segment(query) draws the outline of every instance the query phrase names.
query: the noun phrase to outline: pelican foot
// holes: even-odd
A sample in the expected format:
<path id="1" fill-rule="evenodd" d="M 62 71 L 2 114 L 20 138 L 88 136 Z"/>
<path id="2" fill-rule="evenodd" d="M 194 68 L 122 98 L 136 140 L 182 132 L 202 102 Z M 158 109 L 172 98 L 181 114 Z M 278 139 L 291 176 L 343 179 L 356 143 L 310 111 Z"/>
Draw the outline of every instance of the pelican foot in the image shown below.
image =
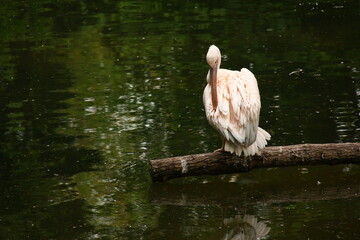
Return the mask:
<path id="1" fill-rule="evenodd" d="M 223 149 L 225 148 L 220 148 L 218 149 L 217 149 L 213 152 L 227 152 Z"/>

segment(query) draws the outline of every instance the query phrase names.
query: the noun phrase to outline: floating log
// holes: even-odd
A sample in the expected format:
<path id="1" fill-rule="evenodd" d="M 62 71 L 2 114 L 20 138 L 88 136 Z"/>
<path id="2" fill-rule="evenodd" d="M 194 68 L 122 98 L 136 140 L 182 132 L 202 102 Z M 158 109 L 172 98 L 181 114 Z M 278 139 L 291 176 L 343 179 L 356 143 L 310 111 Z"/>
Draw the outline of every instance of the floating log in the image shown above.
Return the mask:
<path id="1" fill-rule="evenodd" d="M 328 144 L 305 144 L 285 146 L 273 146 L 264 148 L 259 155 L 246 157 L 242 156 L 241 157 L 225 152 L 215 152 L 173 157 L 149 161 L 150 171 L 151 177 L 154 182 L 159 181 L 166 181 L 175 178 L 188 176 L 209 175 L 215 175 L 232 173 L 247 172 L 255 168 L 264 168 L 285 167 L 306 165 L 337 164 L 347 164 L 351 163 L 360 164 L 360 143 L 330 143 Z"/>

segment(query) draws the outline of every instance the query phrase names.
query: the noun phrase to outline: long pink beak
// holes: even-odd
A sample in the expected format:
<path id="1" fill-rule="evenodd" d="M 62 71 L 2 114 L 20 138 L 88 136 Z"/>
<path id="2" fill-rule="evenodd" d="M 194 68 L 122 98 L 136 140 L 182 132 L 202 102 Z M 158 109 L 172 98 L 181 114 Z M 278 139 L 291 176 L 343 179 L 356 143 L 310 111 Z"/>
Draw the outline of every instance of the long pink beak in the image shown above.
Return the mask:
<path id="1" fill-rule="evenodd" d="M 218 105 L 217 92 L 217 64 L 216 62 L 213 68 L 210 68 L 210 78 L 211 90 L 212 100 L 213 110 L 216 111 Z"/>

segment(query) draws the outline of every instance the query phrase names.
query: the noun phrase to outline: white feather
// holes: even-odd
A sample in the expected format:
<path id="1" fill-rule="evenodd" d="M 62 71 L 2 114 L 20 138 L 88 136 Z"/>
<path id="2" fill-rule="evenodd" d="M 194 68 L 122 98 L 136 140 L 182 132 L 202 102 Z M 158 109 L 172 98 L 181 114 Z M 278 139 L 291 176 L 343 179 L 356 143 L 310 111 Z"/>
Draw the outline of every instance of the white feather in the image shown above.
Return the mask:
<path id="1" fill-rule="evenodd" d="M 218 105 L 215 112 L 212 105 L 211 90 L 209 83 L 205 88 L 203 96 L 203 100 L 207 118 L 210 124 L 223 136 L 224 141 L 224 150 L 239 155 L 244 154 L 245 156 L 250 155 L 255 155 L 261 149 L 265 147 L 271 136 L 264 130 L 258 127 L 261 104 L 257 82 L 255 77 L 248 69 L 244 68 L 239 72 L 222 69 L 218 69 L 217 74 L 217 89 Z"/>

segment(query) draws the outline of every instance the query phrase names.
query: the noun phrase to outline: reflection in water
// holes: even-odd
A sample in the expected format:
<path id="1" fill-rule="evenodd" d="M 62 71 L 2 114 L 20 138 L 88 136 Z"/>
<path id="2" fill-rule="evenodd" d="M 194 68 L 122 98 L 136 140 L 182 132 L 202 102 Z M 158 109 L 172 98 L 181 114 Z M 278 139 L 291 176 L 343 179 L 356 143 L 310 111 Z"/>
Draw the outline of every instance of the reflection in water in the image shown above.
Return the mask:
<path id="1" fill-rule="evenodd" d="M 74 96 L 66 91 L 71 84 L 71 78 L 62 61 L 49 60 L 49 56 L 57 55 L 57 51 L 45 50 L 37 51 L 33 49 L 22 51 L 10 48 L 15 58 L 11 66 L 14 72 L 14 76 L 6 86 L 0 90 L 0 188 L 2 193 L 0 197 L 0 239 L 32 239 L 54 238 L 60 233 L 65 238 L 76 237 L 81 234 L 76 228 L 91 229 L 90 225 L 85 222 L 86 211 L 83 211 L 84 201 L 78 199 L 74 184 L 69 181 L 69 177 L 77 173 L 92 170 L 94 165 L 102 161 L 101 153 L 97 149 L 81 146 L 73 146 L 77 139 L 82 137 L 73 129 L 68 135 L 58 131 L 67 124 L 67 114 L 64 113 L 69 106 L 65 102 Z M 46 238 L 42 233 L 44 230 L 49 233 Z M 27 42 L 28 46 L 33 46 L 31 42 Z M 31 229 L 32 231 L 23 231 L 23 229 Z M 52 78 L 54 74 L 58 78 Z M 28 63 L 33 62 L 35 66 Z"/>
<path id="2" fill-rule="evenodd" d="M 254 240 L 259 239 L 268 235 L 271 229 L 262 221 L 258 222 L 257 217 L 250 215 L 245 215 L 242 217 L 241 215 L 237 215 L 232 218 L 224 218 L 223 225 L 217 232 L 212 234 L 214 236 L 209 239 L 228 240 Z"/>
<path id="3" fill-rule="evenodd" d="M 152 204 L 159 205 L 192 206 L 192 205 L 205 206 L 209 205 L 220 206 L 227 206 L 248 207 L 253 204 L 259 205 L 264 204 L 314 201 L 338 199 L 355 198 L 359 196 L 360 190 L 359 186 L 360 175 L 356 175 L 360 169 L 360 166 L 352 165 L 344 170 L 343 166 L 334 167 L 324 166 L 318 166 L 304 169 L 290 168 L 278 170 L 260 170 L 242 174 L 231 175 L 223 176 L 221 182 L 215 178 L 206 176 L 201 178 L 205 183 L 196 182 L 190 183 L 180 183 L 173 182 L 157 184 L 159 183 L 152 184 L 149 190 L 149 198 Z M 323 174 L 326 171 L 327 175 Z"/>
<path id="4" fill-rule="evenodd" d="M 307 142 L 331 142 L 356 141 L 360 140 L 359 121 L 360 96 L 359 75 L 359 41 L 358 0 L 343 1 L 341 8 L 328 1 L 319 1 L 315 4 L 298 4 L 294 1 L 210 1 L 123 0 L 91 1 L 26 1 L 14 0 L 0 6 L 0 189 L 0 239 L 166 239 L 166 233 L 176 233 L 180 239 L 203 239 L 206 233 L 214 231 L 214 214 L 220 217 L 218 206 L 245 205 L 249 213 L 271 222 L 271 237 L 278 240 L 287 238 L 334 239 L 336 234 L 327 235 L 326 229 L 334 229 L 332 222 L 345 222 L 336 226 L 336 231 L 349 239 L 359 239 L 360 234 L 354 233 L 359 208 L 349 203 L 359 203 L 359 166 L 340 167 L 310 167 L 305 170 L 258 170 L 245 175 L 196 178 L 183 180 L 195 183 L 192 187 L 180 184 L 151 186 L 146 161 L 150 159 L 210 151 L 218 146 L 219 141 L 204 117 L 201 98 L 207 69 L 203 54 L 212 42 L 224 48 L 224 67 L 236 70 L 241 66 L 250 68 L 257 75 L 262 94 L 263 114 L 260 123 L 274 135 L 272 144 L 277 145 Z M 318 215 L 314 216 L 311 207 L 316 208 Z M 302 222 L 313 223 L 304 227 Z M 282 226 L 287 224 L 285 235 Z M 223 184 L 231 180 L 233 184 Z"/>

